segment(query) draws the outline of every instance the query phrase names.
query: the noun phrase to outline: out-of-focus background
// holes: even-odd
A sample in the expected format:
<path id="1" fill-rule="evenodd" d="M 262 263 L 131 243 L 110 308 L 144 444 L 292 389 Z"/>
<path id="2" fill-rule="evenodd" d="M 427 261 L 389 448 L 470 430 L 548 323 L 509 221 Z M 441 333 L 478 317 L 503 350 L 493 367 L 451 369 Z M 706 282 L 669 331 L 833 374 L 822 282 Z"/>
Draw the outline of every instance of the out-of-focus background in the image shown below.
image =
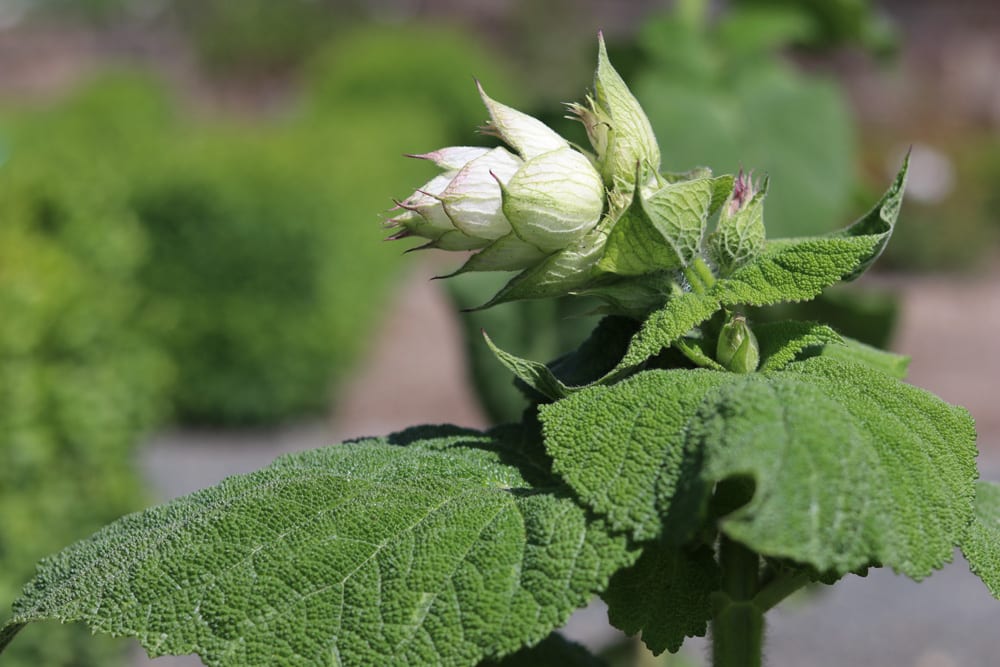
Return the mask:
<path id="1" fill-rule="evenodd" d="M 514 304 L 476 315 L 456 315 L 456 307 L 483 301 L 499 281 L 490 275 L 430 282 L 458 265 L 459 257 L 430 253 L 403 254 L 401 244 L 381 242 L 380 215 L 432 175 L 427 165 L 400 155 L 489 140 L 473 132 L 485 117 L 472 82 L 477 76 L 493 97 L 531 112 L 583 144 L 582 130 L 563 118 L 562 102 L 581 99 L 592 78 L 598 29 L 603 29 L 613 58 L 651 117 L 668 171 L 706 164 L 723 173 L 749 168 L 772 179 L 765 213 L 770 236 L 816 234 L 846 224 L 876 199 L 912 146 L 910 186 L 896 236 L 872 275 L 792 314 L 829 319 L 855 337 L 914 356 L 909 380 L 971 410 L 979 426 L 984 476 L 1000 479 L 1000 412 L 996 408 L 1000 321 L 1000 5 L 993 0 L 693 0 L 663 1 L 531 0 L 0 0 L 0 619 L 40 557 L 130 511 L 265 465 L 278 454 L 431 421 L 480 426 L 519 415 L 522 401 L 475 333 L 484 325 L 505 348 L 532 358 L 552 358 L 586 335 L 590 323 L 571 302 Z M 882 571 L 787 605 L 775 618 L 768 651 L 774 665 L 876 664 L 933 667 L 994 664 L 1000 608 L 958 562 L 920 586 Z M 132 643 L 93 637 L 83 628 L 41 624 L 23 632 L 4 659 L 11 666 L 126 666 L 149 662 Z M 588 645 L 613 652 L 615 664 L 700 664 L 697 642 L 681 656 L 655 662 L 610 630 L 598 604 L 574 618 L 565 632 Z M 195 665 L 194 658 L 164 658 L 155 665 Z"/>

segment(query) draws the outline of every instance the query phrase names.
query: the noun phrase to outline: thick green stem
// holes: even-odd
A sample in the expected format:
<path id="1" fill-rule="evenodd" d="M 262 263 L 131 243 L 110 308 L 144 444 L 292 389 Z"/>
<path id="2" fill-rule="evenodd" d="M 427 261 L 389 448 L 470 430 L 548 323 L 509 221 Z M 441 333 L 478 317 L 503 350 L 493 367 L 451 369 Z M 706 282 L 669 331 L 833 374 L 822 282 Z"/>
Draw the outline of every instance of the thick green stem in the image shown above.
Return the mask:
<path id="1" fill-rule="evenodd" d="M 722 591 L 715 596 L 712 625 L 713 667 L 760 667 L 762 663 L 763 635 L 763 612 L 754 599 L 758 592 L 760 560 L 758 554 L 722 535 L 720 543 L 720 564 L 722 571 Z"/>
<path id="2" fill-rule="evenodd" d="M 780 576 L 762 588 L 753 599 L 762 612 L 766 612 L 789 596 L 809 583 L 810 577 L 806 572 L 795 572 L 797 573 Z"/>

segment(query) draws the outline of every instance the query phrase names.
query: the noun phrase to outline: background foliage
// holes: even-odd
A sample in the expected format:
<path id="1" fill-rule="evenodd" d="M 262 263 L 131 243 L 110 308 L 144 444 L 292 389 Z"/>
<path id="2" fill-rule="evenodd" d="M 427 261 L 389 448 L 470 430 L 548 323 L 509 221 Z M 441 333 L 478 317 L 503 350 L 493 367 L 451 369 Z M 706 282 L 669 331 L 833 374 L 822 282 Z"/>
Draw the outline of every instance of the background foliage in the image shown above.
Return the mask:
<path id="1" fill-rule="evenodd" d="M 31 561 L 146 503 L 132 468 L 135 442 L 162 416 L 172 367 L 158 348 L 131 327 L 138 303 L 133 274 L 145 255 L 141 232 L 107 166 L 55 143 L 50 150 L 12 158 L 0 170 L 0 351 L 0 514 L 0 600 L 11 601 L 32 569 Z M 106 642 L 93 642 L 88 633 L 72 626 L 34 629 L 25 644 L 12 650 L 11 665 L 106 664 L 115 649 Z"/>

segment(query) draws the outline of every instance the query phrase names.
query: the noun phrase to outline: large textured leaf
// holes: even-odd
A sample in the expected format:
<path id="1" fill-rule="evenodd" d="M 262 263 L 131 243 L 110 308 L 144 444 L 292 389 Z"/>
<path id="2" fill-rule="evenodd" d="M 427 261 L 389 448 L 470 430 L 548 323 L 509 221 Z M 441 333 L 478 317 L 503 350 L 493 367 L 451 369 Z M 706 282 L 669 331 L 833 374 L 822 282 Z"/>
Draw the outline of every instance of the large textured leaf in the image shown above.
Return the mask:
<path id="1" fill-rule="evenodd" d="M 554 460 L 554 466 L 587 505 L 604 516 L 615 529 L 631 532 L 637 540 L 646 540 L 659 536 L 666 522 L 668 533 L 682 541 L 696 528 L 702 491 L 698 475 L 700 451 L 688 449 L 686 435 L 699 407 L 713 389 L 738 377 L 734 373 L 693 370 L 648 371 L 615 385 L 591 387 L 541 409 L 546 448 Z M 678 490 L 695 483 L 694 505 L 676 512 L 683 499 Z"/>
<path id="2" fill-rule="evenodd" d="M 910 361 L 910 357 L 886 351 L 851 338 L 841 337 L 843 344 L 825 345 L 820 352 L 824 356 L 862 364 L 901 380 L 906 378 Z"/>
<path id="3" fill-rule="evenodd" d="M 124 519 L 44 562 L 37 577 L 29 584 L 0 640 L 3 646 L 22 624 L 41 619 L 85 622 L 97 631 L 136 637 L 152 655 L 198 653 L 208 665 L 474 665 L 482 658 L 505 655 L 545 637 L 631 558 L 623 541 L 598 528 L 550 475 L 537 443 L 523 441 L 519 428 L 487 434 L 441 427 L 414 431 L 282 457 L 270 467 Z"/>
<path id="4" fill-rule="evenodd" d="M 731 477 L 747 477 L 757 488 L 750 502 L 722 519 L 720 526 L 727 535 L 764 554 L 792 559 L 825 571 L 848 572 L 871 563 L 886 565 L 917 579 L 946 562 L 971 518 L 976 469 L 975 431 L 967 412 L 868 367 L 821 356 L 788 365 L 784 370 L 743 375 L 710 371 L 647 371 L 611 387 L 592 387 L 541 409 L 547 446 L 557 469 L 585 502 L 617 528 L 630 531 L 638 539 L 685 534 L 691 528 L 678 518 L 703 505 L 706 493 L 715 483 Z"/>
<path id="5" fill-rule="evenodd" d="M 612 578 L 607 591 L 601 596 L 608 604 L 609 621 L 627 634 L 642 633 L 642 638 L 647 647 L 657 655 L 665 650 L 676 652 L 687 636 L 705 636 L 708 621 L 712 615 L 710 595 L 721 587 L 720 572 L 712 549 L 702 547 L 692 550 L 675 548 L 659 543 L 651 543 L 644 548 L 641 556 L 634 565 L 615 574 Z"/>
<path id="6" fill-rule="evenodd" d="M 981 578 L 994 597 L 1000 599 L 1000 483 L 981 481 L 976 484 L 976 493 L 974 518 L 961 545 L 963 554 L 969 563 L 971 571 Z"/>
<path id="7" fill-rule="evenodd" d="M 975 430 L 967 411 L 946 404 L 930 394 L 860 365 L 820 357 L 788 366 L 788 372 L 724 387 L 699 414 L 698 436 L 706 449 L 704 479 L 717 481 L 732 476 L 750 476 L 758 487 L 751 502 L 723 520 L 723 531 L 757 551 L 807 563 L 822 571 L 849 572 L 870 563 L 883 564 L 919 580 L 949 561 L 971 517 L 976 473 Z"/>

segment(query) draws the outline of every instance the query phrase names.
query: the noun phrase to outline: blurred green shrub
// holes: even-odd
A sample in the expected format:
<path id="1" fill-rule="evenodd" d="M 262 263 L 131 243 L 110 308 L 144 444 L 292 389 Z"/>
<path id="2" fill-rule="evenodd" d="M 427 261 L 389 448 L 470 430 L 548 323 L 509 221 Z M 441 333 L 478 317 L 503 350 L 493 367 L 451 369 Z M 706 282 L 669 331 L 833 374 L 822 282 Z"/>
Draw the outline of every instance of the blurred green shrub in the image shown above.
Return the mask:
<path id="1" fill-rule="evenodd" d="M 325 42 L 350 13 L 342 2 L 336 5 L 312 0 L 240 0 L 171 0 L 172 8 L 179 17 L 184 30 L 202 64 L 210 70 L 229 72 L 237 71 L 262 73 L 298 65 Z"/>
<path id="2" fill-rule="evenodd" d="M 174 403 L 181 420 L 210 423 L 267 423 L 310 412 L 321 412 L 329 405 L 332 382 L 342 377 L 361 350 L 393 272 L 396 253 L 378 242 L 377 210 L 385 204 L 380 178 L 392 182 L 398 175 L 380 172 L 378 116 L 312 132 L 209 132 L 175 146 L 163 162 L 139 179 L 132 197 L 135 209 L 149 237 L 150 257 L 139 276 L 147 294 L 144 325 L 166 345 L 179 369 Z M 354 132 L 376 144 L 352 148 Z"/>
<path id="3" fill-rule="evenodd" d="M 515 106 L 521 101 L 508 72 L 497 57 L 484 50 L 471 36 L 451 29 L 421 24 L 410 24 L 403 26 L 372 26 L 355 30 L 330 43 L 306 68 L 306 111 L 312 118 L 332 121 L 347 108 L 364 109 L 396 109 L 401 119 L 428 114 L 442 123 L 447 139 L 466 145 L 477 140 L 475 130 L 488 117 L 474 85 L 474 79 L 480 80 L 493 98 Z M 439 134 L 429 136 L 411 135 L 401 145 L 411 145 L 417 141 L 428 144 L 428 150 L 440 147 L 430 145 Z"/>
<path id="4" fill-rule="evenodd" d="M 795 12 L 807 21 L 808 31 L 795 44 L 811 48 L 824 48 L 850 43 L 859 44 L 877 55 L 890 55 L 898 48 L 898 36 L 895 27 L 878 9 L 871 0 L 737 0 L 738 4 L 767 10 L 774 9 Z"/>
<path id="5" fill-rule="evenodd" d="M 0 170 L 0 606 L 8 608 L 36 559 L 143 505 L 140 487 L 133 468 L 136 441 L 162 417 L 171 370 L 167 359 L 133 327 L 138 298 L 132 277 L 145 252 L 141 234 L 124 201 L 117 177 L 103 165 L 57 142 L 31 153 L 21 152 L 17 144 Z M 8 658 L 10 665 L 112 665 L 123 647 L 115 642 L 94 642 L 84 628 L 58 626 L 39 629 Z"/>
<path id="6" fill-rule="evenodd" d="M 434 170 L 425 163 L 398 159 L 402 149 L 421 153 L 468 137 L 484 116 L 470 75 L 477 64 L 494 87 L 504 91 L 506 79 L 475 44 L 448 31 L 411 26 L 403 30 L 364 30 L 335 43 L 309 68 L 303 114 L 282 127 L 203 127 L 171 146 L 157 167 L 135 187 L 134 206 L 150 237 L 151 257 L 140 278 L 150 295 L 147 322 L 152 331 L 161 333 L 179 367 L 176 402 L 179 415 L 187 421 L 260 424 L 326 408 L 332 383 L 343 376 L 363 348 L 398 263 L 398 249 L 380 243 L 379 213 L 392 206 L 387 193 L 405 196 Z M 468 71 L 457 78 L 456 66 Z"/>
<path id="7" fill-rule="evenodd" d="M 720 173 L 734 173 L 741 167 L 772 178 L 765 210 L 770 236 L 799 236 L 825 232 L 845 222 L 855 183 L 856 155 L 854 125 L 838 85 L 819 76 L 802 74 L 781 59 L 779 50 L 809 34 L 810 26 L 801 15 L 794 11 L 734 9 L 710 23 L 702 2 L 679 2 L 676 10 L 646 23 L 638 35 L 638 46 L 646 62 L 633 73 L 632 86 L 649 117 L 662 149 L 664 167 L 678 172 L 703 164 Z"/>

